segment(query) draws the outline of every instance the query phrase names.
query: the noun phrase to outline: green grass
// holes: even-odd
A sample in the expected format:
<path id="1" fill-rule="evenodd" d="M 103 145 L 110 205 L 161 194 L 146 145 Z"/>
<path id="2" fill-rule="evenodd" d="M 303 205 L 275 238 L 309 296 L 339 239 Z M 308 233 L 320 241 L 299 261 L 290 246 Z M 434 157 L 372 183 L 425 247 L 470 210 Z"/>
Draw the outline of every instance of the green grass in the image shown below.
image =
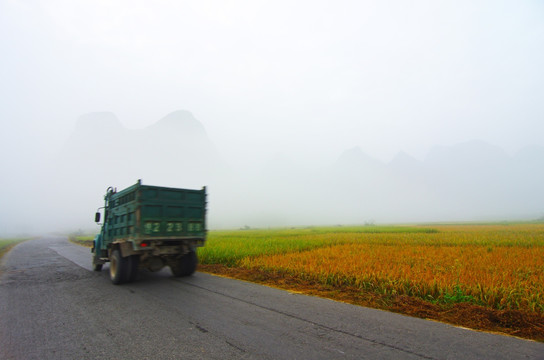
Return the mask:
<path id="1" fill-rule="evenodd" d="M 201 264 L 221 264 L 229 266 L 237 266 L 243 258 L 265 255 L 283 254 L 308 250 L 323 247 L 354 243 L 361 243 L 377 245 L 404 246 L 424 245 L 429 246 L 452 246 L 456 247 L 477 246 L 488 246 L 488 251 L 492 251 L 495 246 L 508 247 L 524 247 L 528 248 L 544 246 L 544 224 L 494 224 L 490 225 L 438 225 L 433 227 L 423 226 L 353 226 L 321 227 L 219 231 L 209 231 L 206 245 L 198 250 L 199 257 Z"/>
<path id="2" fill-rule="evenodd" d="M 433 234 L 439 232 L 435 229 L 424 227 L 396 226 L 359 226 L 339 227 L 315 227 L 279 229 L 245 230 L 219 231 L 209 231 L 206 246 L 198 250 L 200 262 L 204 264 L 223 264 L 229 266 L 236 266 L 243 258 L 263 255 L 280 254 L 307 250 L 320 247 L 339 245 L 360 240 L 361 237 L 367 237 L 371 234 Z"/>
<path id="3" fill-rule="evenodd" d="M 27 238 L 17 238 L 13 239 L 0 239 L 0 258 L 12 248 L 12 247 L 21 242 L 28 240 Z"/>
<path id="4" fill-rule="evenodd" d="M 69 237 L 69 241 L 74 243 L 80 245 L 88 247 L 92 247 L 94 239 L 94 236 L 86 236 L 74 235 L 70 235 Z"/>

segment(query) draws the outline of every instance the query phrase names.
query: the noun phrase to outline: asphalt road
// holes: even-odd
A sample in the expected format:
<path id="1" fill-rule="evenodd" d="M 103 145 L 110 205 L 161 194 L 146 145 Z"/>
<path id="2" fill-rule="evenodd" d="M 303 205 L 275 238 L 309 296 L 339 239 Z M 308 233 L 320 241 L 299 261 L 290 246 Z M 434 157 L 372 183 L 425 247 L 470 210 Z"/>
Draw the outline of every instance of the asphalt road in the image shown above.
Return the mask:
<path id="1" fill-rule="evenodd" d="M 505 336 L 473 331 L 444 324 L 284 291 L 250 283 L 198 273 L 189 278 L 173 278 L 168 269 L 157 273 L 143 272 L 138 282 L 119 286 L 111 285 L 106 268 L 99 273 L 90 270 L 91 255 L 89 249 L 68 243 L 66 239 L 50 237 L 18 244 L 3 260 L 0 282 L 0 359 L 343 359 L 544 359 L 544 344 Z"/>

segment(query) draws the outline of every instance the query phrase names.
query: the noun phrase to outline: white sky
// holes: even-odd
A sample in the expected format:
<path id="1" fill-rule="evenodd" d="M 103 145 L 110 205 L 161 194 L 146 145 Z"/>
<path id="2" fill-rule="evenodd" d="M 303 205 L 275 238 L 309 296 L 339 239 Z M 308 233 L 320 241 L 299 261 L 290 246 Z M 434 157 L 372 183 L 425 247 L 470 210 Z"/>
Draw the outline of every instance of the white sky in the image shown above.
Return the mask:
<path id="1" fill-rule="evenodd" d="M 544 1 L 522 1 L 144 1 L 0 0 L 0 138 L 2 151 L 11 155 L 7 165 L 19 164 L 18 155 L 27 160 L 37 153 L 54 153 L 70 133 L 78 116 L 93 111 L 113 111 L 127 128 L 146 127 L 172 111 L 186 108 L 202 121 L 215 145 L 229 158 L 241 158 L 251 153 L 256 158 L 280 152 L 304 161 L 331 161 L 344 150 L 358 145 L 369 155 L 388 161 L 401 149 L 421 160 L 433 145 L 447 145 L 477 138 L 499 146 L 511 153 L 528 144 L 544 145 Z"/>

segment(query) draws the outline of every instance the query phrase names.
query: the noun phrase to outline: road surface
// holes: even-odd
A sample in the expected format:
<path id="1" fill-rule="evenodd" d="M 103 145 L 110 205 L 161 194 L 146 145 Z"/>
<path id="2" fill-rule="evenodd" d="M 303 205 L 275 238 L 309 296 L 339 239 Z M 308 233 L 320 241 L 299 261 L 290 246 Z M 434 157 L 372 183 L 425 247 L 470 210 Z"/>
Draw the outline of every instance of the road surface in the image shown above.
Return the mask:
<path id="1" fill-rule="evenodd" d="M 157 273 L 143 271 L 138 282 L 119 286 L 112 285 L 107 274 L 107 266 L 99 273 L 91 271 L 91 255 L 89 249 L 71 244 L 64 238 L 49 237 L 21 243 L 3 258 L 0 282 L 0 359 L 344 359 L 544 359 L 544 344 L 505 336 L 473 331 L 444 324 L 284 291 L 255 284 L 199 273 L 189 278 L 173 278 L 168 269 Z"/>

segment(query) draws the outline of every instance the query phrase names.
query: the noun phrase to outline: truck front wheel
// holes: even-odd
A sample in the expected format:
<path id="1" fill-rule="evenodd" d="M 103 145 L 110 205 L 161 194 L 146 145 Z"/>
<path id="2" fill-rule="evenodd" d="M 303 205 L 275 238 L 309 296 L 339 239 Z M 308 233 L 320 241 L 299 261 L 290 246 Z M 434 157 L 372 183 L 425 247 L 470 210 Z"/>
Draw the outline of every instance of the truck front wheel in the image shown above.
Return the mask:
<path id="1" fill-rule="evenodd" d="M 113 284 L 122 284 L 128 280 L 129 270 L 129 264 L 127 259 L 122 257 L 118 249 L 114 249 L 112 253 L 110 259 L 110 278 Z"/>
<path id="2" fill-rule="evenodd" d="M 93 242 L 93 246 L 91 250 L 93 256 L 92 263 L 94 272 L 95 271 L 101 271 L 102 269 L 103 261 L 100 260 L 100 255 L 101 249 L 100 251 L 101 241 L 101 235 L 97 235 L 94 240 Z"/>
<path id="3" fill-rule="evenodd" d="M 179 259 L 177 263 L 170 266 L 173 274 L 176 277 L 188 276 L 192 275 L 195 271 L 198 263 L 198 259 L 195 251 L 191 251 L 184 255 Z"/>

